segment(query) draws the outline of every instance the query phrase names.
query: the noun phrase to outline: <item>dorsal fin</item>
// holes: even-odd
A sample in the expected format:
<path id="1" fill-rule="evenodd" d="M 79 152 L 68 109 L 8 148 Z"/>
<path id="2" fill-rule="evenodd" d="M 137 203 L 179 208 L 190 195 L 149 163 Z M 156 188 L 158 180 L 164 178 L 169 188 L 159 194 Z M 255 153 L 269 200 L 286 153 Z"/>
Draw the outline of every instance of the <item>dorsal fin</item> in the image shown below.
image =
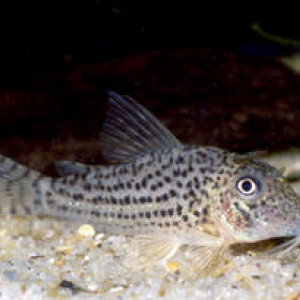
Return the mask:
<path id="1" fill-rule="evenodd" d="M 112 91 L 109 91 L 109 105 L 107 115 L 100 134 L 100 140 L 102 144 L 102 150 L 105 158 L 110 162 L 119 163 L 132 162 L 139 156 L 152 152 L 169 150 L 175 148 L 181 147 L 182 145 L 167 128 L 163 125 L 147 110 L 130 97 L 128 96 L 122 96 Z"/>
<path id="2" fill-rule="evenodd" d="M 81 174 L 85 172 L 87 168 L 86 165 L 79 163 L 71 161 L 56 161 L 55 163 L 56 171 L 58 172 L 59 176 L 63 176 L 61 177 L 67 176 L 73 174 Z"/>

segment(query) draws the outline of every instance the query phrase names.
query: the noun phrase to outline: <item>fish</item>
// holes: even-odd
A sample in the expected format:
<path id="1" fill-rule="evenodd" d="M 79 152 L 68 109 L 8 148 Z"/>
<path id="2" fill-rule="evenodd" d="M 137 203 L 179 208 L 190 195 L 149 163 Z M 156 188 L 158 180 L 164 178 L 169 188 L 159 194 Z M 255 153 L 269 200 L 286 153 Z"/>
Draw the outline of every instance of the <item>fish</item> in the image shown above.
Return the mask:
<path id="1" fill-rule="evenodd" d="M 132 249 L 125 265 L 145 268 L 165 263 L 172 260 L 182 248 L 188 249 L 189 258 L 198 274 L 207 274 L 224 255 L 232 244 L 251 243 L 278 237 L 292 237 L 299 244 L 300 216 L 300 198 L 290 186 L 280 171 L 261 160 L 253 154 L 239 154 L 212 146 L 192 145 L 183 144 L 159 121 L 145 108 L 129 96 L 108 91 L 108 111 L 102 126 L 99 146 L 109 165 L 87 165 L 71 161 L 60 161 L 56 163 L 59 177 L 50 177 L 28 168 L 5 156 L 0 155 L 0 215 L 30 215 L 40 217 L 48 217 L 92 224 L 97 230 L 107 234 L 132 236 Z"/>

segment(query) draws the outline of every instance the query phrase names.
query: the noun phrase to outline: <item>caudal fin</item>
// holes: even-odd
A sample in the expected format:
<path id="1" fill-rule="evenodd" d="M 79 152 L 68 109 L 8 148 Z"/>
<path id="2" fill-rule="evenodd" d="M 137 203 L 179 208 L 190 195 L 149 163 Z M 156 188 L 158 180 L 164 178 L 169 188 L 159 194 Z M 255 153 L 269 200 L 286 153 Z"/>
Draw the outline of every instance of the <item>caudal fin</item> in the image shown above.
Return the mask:
<path id="1" fill-rule="evenodd" d="M 30 169 L 4 156 L 0 155 L 0 214 L 18 214 L 16 215 L 34 214 L 34 202 L 36 193 L 35 186 L 35 181 L 40 177 L 40 173 L 36 171 Z"/>

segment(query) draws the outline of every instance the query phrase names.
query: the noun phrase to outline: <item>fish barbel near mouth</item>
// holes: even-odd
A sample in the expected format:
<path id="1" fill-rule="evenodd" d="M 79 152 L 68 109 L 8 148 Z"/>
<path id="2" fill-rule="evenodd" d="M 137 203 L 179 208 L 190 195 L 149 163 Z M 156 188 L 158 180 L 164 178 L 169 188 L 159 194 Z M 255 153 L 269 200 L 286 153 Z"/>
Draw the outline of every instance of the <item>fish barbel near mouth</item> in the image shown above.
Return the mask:
<path id="1" fill-rule="evenodd" d="M 195 145 L 184 145 L 148 111 L 129 96 L 121 96 L 114 92 L 109 92 L 109 106 L 107 116 L 100 135 L 101 149 L 110 166 L 86 165 L 69 161 L 61 161 L 56 164 L 60 178 L 50 178 L 0 155 L 0 213 L 5 214 L 47 216 L 79 222 L 91 223 L 100 231 L 110 234 L 121 234 L 133 236 L 133 250 L 127 261 L 128 266 L 146 267 L 166 261 L 173 257 L 182 246 L 188 247 L 194 269 L 201 273 L 211 269 L 231 244 L 255 242 L 276 237 L 298 236 L 300 219 L 300 200 L 278 170 L 263 162 L 252 155 L 242 155 L 214 147 Z M 293 241 L 298 245 L 300 237 Z"/>

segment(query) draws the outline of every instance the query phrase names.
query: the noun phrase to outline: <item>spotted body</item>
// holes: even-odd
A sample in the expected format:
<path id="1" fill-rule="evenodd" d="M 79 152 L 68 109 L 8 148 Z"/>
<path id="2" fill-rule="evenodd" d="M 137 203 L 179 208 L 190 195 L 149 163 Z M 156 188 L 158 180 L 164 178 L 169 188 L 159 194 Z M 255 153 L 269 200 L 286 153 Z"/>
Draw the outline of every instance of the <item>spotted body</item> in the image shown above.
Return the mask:
<path id="1" fill-rule="evenodd" d="M 298 234 L 300 222 L 300 199 L 288 185 L 279 171 L 251 156 L 241 155 L 213 147 L 187 146 L 182 144 L 156 119 L 146 110 L 131 98 L 110 92 L 110 105 L 101 136 L 105 156 L 112 164 L 108 166 L 92 166 L 66 161 L 58 162 L 57 166 L 61 177 L 57 178 L 49 178 L 18 164 L 5 156 L 0 156 L 0 188 L 1 214 L 8 214 L 49 216 L 94 224 L 98 230 L 111 234 L 125 234 L 134 236 L 134 257 L 130 259 L 130 265 L 135 261 L 140 266 L 146 266 L 166 260 L 173 256 L 182 245 L 190 246 L 190 254 L 199 270 L 208 269 L 232 243 L 253 242 L 274 237 L 294 236 Z"/>
<path id="2" fill-rule="evenodd" d="M 41 192 L 40 198 L 45 200 L 49 211 L 55 211 L 55 216 L 60 215 L 64 217 L 69 214 L 71 218 L 77 217 L 95 223 L 99 229 L 111 233 L 125 233 L 131 235 L 150 233 L 159 228 L 179 228 L 199 226 L 210 221 L 211 204 L 208 197 L 210 190 L 215 189 L 226 182 L 214 182 L 213 177 L 217 175 L 214 170 L 224 163 L 222 155 L 223 151 L 212 148 L 204 149 L 187 147 L 180 149 L 173 149 L 165 153 L 149 154 L 133 163 L 103 167 L 95 167 L 89 166 L 81 173 L 53 180 L 43 180 L 38 188 Z M 63 198 L 69 198 L 68 206 L 63 202 Z M 201 168 L 203 176 L 197 175 Z M 38 203 L 34 209 L 38 209 Z"/>

